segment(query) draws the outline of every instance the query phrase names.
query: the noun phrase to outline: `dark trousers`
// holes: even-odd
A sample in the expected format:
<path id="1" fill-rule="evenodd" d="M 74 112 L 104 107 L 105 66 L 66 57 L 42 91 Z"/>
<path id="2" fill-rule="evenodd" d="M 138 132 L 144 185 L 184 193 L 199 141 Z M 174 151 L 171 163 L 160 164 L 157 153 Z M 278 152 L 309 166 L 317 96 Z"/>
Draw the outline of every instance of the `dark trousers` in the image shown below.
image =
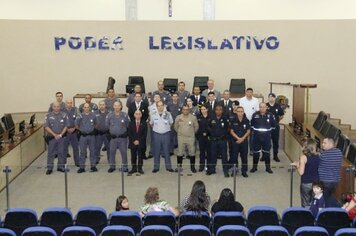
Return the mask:
<path id="1" fill-rule="evenodd" d="M 214 172 L 216 168 L 217 160 L 217 155 L 220 155 L 221 157 L 223 168 L 224 173 L 227 173 L 229 168 L 228 166 L 227 157 L 227 144 L 226 140 L 216 140 L 214 141 L 210 141 L 210 154 L 208 158 L 208 172 Z"/>
<path id="2" fill-rule="evenodd" d="M 96 134 L 95 144 L 96 142 L 95 149 L 95 155 L 98 162 L 100 159 L 100 154 L 103 143 L 105 147 L 106 147 L 107 153 L 107 159 L 109 163 L 110 151 L 110 143 L 108 139 L 106 134 L 98 134 L 97 136 Z"/>
<path id="3" fill-rule="evenodd" d="M 70 144 L 72 146 L 73 154 L 73 158 L 75 165 L 79 165 L 79 158 L 80 160 L 79 153 L 79 144 L 77 132 L 73 132 L 75 133 L 67 133 L 66 146 L 67 149 L 66 150 L 65 156 L 67 156 L 69 147 Z"/>
<path id="4" fill-rule="evenodd" d="M 200 136 L 197 136 L 198 143 L 200 152 L 200 158 L 199 162 L 200 166 L 205 167 L 205 162 L 206 164 L 209 154 L 210 150 L 209 147 L 209 143 L 208 136 L 198 135 Z"/>
<path id="5" fill-rule="evenodd" d="M 132 169 L 135 170 L 142 169 L 143 163 L 143 159 L 145 154 L 144 153 L 144 148 L 140 148 L 139 146 L 134 146 L 136 147 L 131 148 L 131 161 Z"/>
<path id="6" fill-rule="evenodd" d="M 278 154 L 279 144 L 280 127 L 279 124 L 277 124 L 275 129 L 271 131 L 271 138 L 273 146 L 273 156 L 276 157 L 277 157 Z"/>
<path id="7" fill-rule="evenodd" d="M 259 160 L 260 154 L 260 152 L 262 152 L 262 156 L 265 160 L 265 162 L 266 168 L 270 168 L 270 161 L 271 137 L 271 133 L 269 132 L 251 132 L 254 133 L 253 144 L 252 142 L 253 148 L 252 146 L 253 152 L 253 167 L 256 168 Z"/>
<path id="8" fill-rule="evenodd" d="M 232 143 L 232 153 L 230 157 L 229 164 L 232 165 L 236 164 L 237 168 L 238 166 L 238 156 L 240 153 L 241 161 L 241 171 L 242 173 L 246 173 L 248 168 L 248 163 L 247 159 L 248 153 L 248 142 L 246 139 L 245 141 L 239 144 L 235 142 Z"/>

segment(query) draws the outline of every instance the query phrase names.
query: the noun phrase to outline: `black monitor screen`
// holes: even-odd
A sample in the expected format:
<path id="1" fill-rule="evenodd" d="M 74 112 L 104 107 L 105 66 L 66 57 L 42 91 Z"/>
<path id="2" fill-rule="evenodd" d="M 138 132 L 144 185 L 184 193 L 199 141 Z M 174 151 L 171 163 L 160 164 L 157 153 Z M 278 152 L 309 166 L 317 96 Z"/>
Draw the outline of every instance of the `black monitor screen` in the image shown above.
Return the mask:
<path id="1" fill-rule="evenodd" d="M 5 127 L 6 130 L 10 130 L 15 128 L 15 125 L 11 114 L 5 114 L 2 118 L 2 122 L 4 123 Z"/>
<path id="2" fill-rule="evenodd" d="M 0 145 L 3 140 L 3 138 L 5 131 L 2 126 L 0 123 Z"/>
<path id="3" fill-rule="evenodd" d="M 129 84 L 142 84 L 143 82 L 143 77 L 141 76 L 129 76 Z"/>
<path id="4" fill-rule="evenodd" d="M 356 144 L 354 143 L 351 145 L 350 146 L 349 151 L 347 157 L 348 160 L 354 165 L 355 165 L 356 153 Z"/>
<path id="5" fill-rule="evenodd" d="M 35 125 L 35 121 L 36 117 L 35 114 L 33 114 L 30 119 L 29 125 L 32 127 L 36 126 Z"/>

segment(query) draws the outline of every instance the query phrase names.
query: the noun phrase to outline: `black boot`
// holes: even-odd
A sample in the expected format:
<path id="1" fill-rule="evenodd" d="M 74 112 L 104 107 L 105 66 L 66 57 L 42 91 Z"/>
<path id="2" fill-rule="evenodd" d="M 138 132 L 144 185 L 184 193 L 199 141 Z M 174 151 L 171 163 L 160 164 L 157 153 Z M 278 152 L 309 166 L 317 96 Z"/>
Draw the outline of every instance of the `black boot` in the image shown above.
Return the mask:
<path id="1" fill-rule="evenodd" d="M 273 174 L 273 171 L 271 169 L 270 162 L 270 158 L 269 154 L 262 154 L 265 155 L 265 160 L 266 172 L 271 173 L 269 174 Z"/>
<path id="2" fill-rule="evenodd" d="M 198 171 L 195 169 L 195 156 L 190 156 L 190 167 L 192 172 L 195 173 Z"/>
<path id="3" fill-rule="evenodd" d="M 259 159 L 259 153 L 254 153 L 253 156 L 253 168 L 249 171 L 252 173 L 256 172 L 257 171 L 257 167 Z"/>
<path id="4" fill-rule="evenodd" d="M 144 172 L 141 164 L 140 166 L 139 164 L 138 169 L 138 173 L 143 174 L 144 174 Z"/>
<path id="5" fill-rule="evenodd" d="M 131 175 L 137 172 L 137 165 L 133 165 L 132 168 L 128 173 L 128 175 Z"/>
<path id="6" fill-rule="evenodd" d="M 183 160 L 183 156 L 177 156 L 177 166 L 178 166 L 175 170 L 175 172 L 180 172 L 178 171 L 182 172 L 183 171 L 182 164 Z"/>

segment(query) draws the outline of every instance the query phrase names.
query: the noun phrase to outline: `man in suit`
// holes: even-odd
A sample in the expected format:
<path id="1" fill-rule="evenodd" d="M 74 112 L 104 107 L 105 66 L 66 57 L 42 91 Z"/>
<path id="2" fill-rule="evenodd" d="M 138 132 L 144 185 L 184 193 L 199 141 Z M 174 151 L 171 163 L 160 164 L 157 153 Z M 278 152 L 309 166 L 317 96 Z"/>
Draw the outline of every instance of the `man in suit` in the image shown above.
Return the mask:
<path id="1" fill-rule="evenodd" d="M 225 90 L 223 93 L 223 98 L 222 100 L 218 102 L 223 108 L 223 114 L 225 117 L 229 119 L 232 115 L 233 111 L 232 105 L 233 103 L 231 99 L 230 101 L 230 92 L 229 90 Z"/>
<path id="2" fill-rule="evenodd" d="M 134 119 L 131 120 L 129 124 L 128 130 L 129 142 L 129 148 L 131 151 L 131 160 L 132 168 L 128 173 L 128 175 L 132 175 L 134 173 L 139 172 L 140 174 L 144 174 L 143 168 L 143 161 L 145 153 L 146 147 L 147 127 L 147 123 L 142 118 L 142 113 L 139 109 L 134 112 Z"/>
<path id="3" fill-rule="evenodd" d="M 136 110 L 140 110 L 142 114 L 142 120 L 146 122 L 149 116 L 148 105 L 142 98 L 142 94 L 140 93 L 136 93 L 134 97 L 134 101 L 128 106 L 128 114 L 130 118 L 130 120 L 134 120 L 134 114 Z"/>
<path id="4" fill-rule="evenodd" d="M 190 97 L 193 102 L 193 106 L 202 105 L 206 103 L 206 96 L 201 95 L 201 91 L 199 86 L 195 86 L 193 89 L 193 93 Z"/>
<path id="5" fill-rule="evenodd" d="M 216 101 L 220 101 L 221 97 L 220 92 L 215 89 L 214 86 L 214 80 L 210 79 L 209 79 L 207 83 L 208 89 L 205 89 L 202 93 L 203 96 L 207 97 L 209 93 L 210 92 L 214 92 L 216 99 Z"/>
<path id="6" fill-rule="evenodd" d="M 209 117 L 213 116 L 214 114 L 215 107 L 218 105 L 218 101 L 217 103 L 216 98 L 214 92 L 209 92 L 208 95 L 208 99 L 207 103 L 208 107 L 208 111 Z"/>
<path id="7" fill-rule="evenodd" d="M 134 92 L 128 96 L 126 103 L 126 107 L 129 108 L 132 102 L 133 103 L 135 101 L 135 97 L 136 93 L 140 93 L 142 97 L 142 99 L 145 103 L 149 104 L 148 98 L 146 94 L 142 93 L 142 89 L 140 84 L 136 84 L 134 88 Z"/>

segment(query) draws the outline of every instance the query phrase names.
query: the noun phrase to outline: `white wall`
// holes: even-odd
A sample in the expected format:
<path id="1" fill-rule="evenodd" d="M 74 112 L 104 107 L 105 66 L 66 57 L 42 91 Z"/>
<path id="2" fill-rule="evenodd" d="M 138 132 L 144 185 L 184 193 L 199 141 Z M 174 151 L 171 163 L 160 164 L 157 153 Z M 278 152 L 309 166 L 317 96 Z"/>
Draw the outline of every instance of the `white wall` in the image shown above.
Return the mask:
<path id="1" fill-rule="evenodd" d="M 356 0 L 214 0 L 215 4 L 215 20 L 287 20 L 310 19 L 356 19 Z M 49 0 L 0 0 L 0 19 L 23 19 L 46 20 L 125 20 L 125 0 L 63 0 L 59 1 Z M 173 16 L 168 18 L 168 0 L 132 0 L 137 2 L 137 20 L 204 20 L 203 13 L 204 0 L 172 0 L 173 8 Z"/>

